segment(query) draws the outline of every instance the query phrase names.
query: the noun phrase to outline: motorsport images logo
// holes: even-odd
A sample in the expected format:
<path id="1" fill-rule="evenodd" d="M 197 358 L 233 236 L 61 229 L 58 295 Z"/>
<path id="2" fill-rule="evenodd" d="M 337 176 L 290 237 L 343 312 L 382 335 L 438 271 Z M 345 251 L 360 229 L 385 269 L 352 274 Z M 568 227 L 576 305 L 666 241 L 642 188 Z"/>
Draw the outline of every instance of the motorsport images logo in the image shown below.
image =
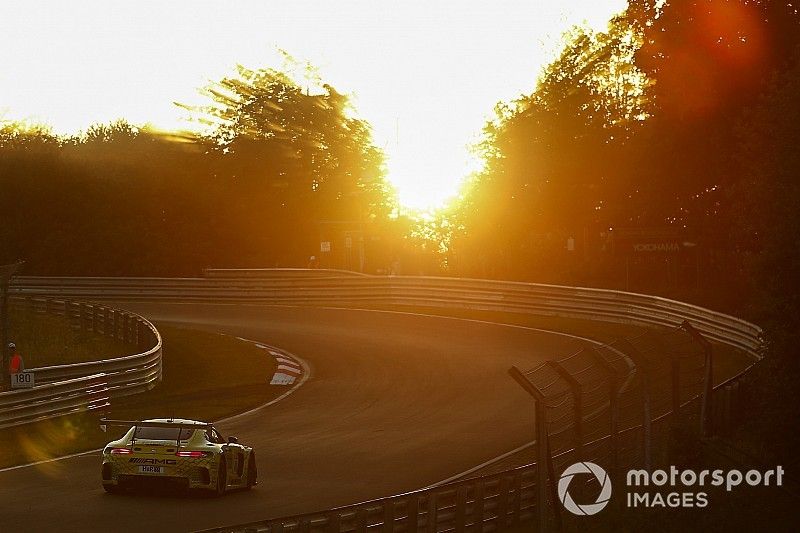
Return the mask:
<path id="1" fill-rule="evenodd" d="M 591 462 L 579 462 L 568 467 L 562 474 L 558 483 L 558 496 L 565 508 L 573 514 L 586 516 L 595 514 L 601 511 L 607 505 L 610 500 L 612 492 L 612 487 L 610 479 L 607 473 L 603 468 L 596 464 Z M 593 474 L 601 488 L 599 495 L 594 503 L 584 504 L 580 504 L 576 503 L 568 492 L 569 486 L 573 478 L 576 474 Z"/>
<path id="2" fill-rule="evenodd" d="M 754 470 L 741 471 L 737 469 L 725 470 L 720 469 L 695 471 L 691 469 L 681 470 L 671 465 L 668 470 L 658 469 L 651 471 L 636 469 L 628 470 L 626 478 L 627 486 L 627 508 L 648 507 L 675 508 L 708 507 L 710 499 L 706 487 L 724 487 L 725 492 L 730 492 L 743 483 L 750 486 L 782 486 L 784 470 L 779 464 L 776 468 L 764 471 Z M 596 514 L 606 507 L 612 495 L 612 485 L 607 472 L 597 464 L 588 461 L 573 464 L 564 471 L 559 479 L 557 491 L 560 500 L 566 509 L 575 515 L 588 516 Z M 592 474 L 602 488 L 594 503 L 576 503 L 569 492 L 569 487 L 574 477 L 580 474 Z"/>

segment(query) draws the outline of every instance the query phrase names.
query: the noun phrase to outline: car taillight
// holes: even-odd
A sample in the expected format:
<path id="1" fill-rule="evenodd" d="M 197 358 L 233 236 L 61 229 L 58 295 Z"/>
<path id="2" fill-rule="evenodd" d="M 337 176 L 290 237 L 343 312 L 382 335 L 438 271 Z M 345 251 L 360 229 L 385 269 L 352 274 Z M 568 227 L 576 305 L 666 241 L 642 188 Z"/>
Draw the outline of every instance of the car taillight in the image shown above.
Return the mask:
<path id="1" fill-rule="evenodd" d="M 181 457 L 190 457 L 194 458 L 205 457 L 209 456 L 211 454 L 208 452 L 200 451 L 196 451 L 180 450 L 175 453 L 176 456 Z"/>
<path id="2" fill-rule="evenodd" d="M 122 455 L 131 454 L 134 452 L 130 449 L 126 448 L 112 448 L 110 452 L 112 454 L 120 454 Z"/>

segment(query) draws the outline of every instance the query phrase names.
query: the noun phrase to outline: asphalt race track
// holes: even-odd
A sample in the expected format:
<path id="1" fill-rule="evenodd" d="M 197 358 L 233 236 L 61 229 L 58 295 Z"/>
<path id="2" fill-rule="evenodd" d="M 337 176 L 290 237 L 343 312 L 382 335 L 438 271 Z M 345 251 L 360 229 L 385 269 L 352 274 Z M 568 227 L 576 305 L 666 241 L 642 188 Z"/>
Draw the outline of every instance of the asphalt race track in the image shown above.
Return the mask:
<path id="1" fill-rule="evenodd" d="M 260 483 L 253 491 L 232 493 L 218 499 L 176 496 L 106 495 L 99 482 L 99 453 L 95 453 L 0 473 L 0 532 L 15 531 L 187 531 L 317 510 L 420 488 L 454 475 L 533 439 L 531 398 L 506 374 L 511 364 L 526 368 L 549 356 L 561 356 L 577 346 L 578 340 L 557 334 L 471 321 L 404 314 L 349 310 L 197 304 L 120 304 L 156 321 L 178 322 L 268 343 L 291 352 L 308 363 L 312 374 L 305 384 L 279 403 L 221 426 L 222 432 L 256 448 Z"/>

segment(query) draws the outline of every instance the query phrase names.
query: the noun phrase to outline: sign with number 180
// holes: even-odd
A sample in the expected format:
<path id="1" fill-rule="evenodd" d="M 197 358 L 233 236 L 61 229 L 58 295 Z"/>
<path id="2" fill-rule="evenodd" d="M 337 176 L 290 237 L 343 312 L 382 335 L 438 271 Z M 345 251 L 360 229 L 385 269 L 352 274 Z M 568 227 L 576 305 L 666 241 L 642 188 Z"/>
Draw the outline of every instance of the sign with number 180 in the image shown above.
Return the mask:
<path id="1" fill-rule="evenodd" d="M 34 374 L 31 372 L 18 372 L 20 373 L 11 374 L 11 381 L 12 389 L 29 388 L 34 387 L 35 383 Z"/>

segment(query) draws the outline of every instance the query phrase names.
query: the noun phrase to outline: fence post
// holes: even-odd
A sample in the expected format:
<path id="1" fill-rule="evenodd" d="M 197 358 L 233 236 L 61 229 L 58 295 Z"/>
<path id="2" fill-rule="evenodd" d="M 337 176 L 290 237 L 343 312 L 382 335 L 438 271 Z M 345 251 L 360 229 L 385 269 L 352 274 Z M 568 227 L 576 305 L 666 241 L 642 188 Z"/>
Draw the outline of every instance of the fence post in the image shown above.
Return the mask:
<path id="1" fill-rule="evenodd" d="M 723 386 L 723 394 L 722 401 L 723 399 L 721 427 L 720 429 L 723 434 L 727 434 L 730 430 L 731 424 L 731 406 L 732 386 L 730 384 Z"/>
<path id="2" fill-rule="evenodd" d="M 467 487 L 463 485 L 457 489 L 456 497 L 455 520 L 455 532 L 461 532 L 465 531 L 465 519 L 467 503 Z"/>
<path id="3" fill-rule="evenodd" d="M 327 514 L 327 519 L 328 517 L 326 530 L 330 533 L 339 533 L 340 529 L 340 517 L 338 511 L 334 511 Z"/>
<path id="4" fill-rule="evenodd" d="M 407 505 L 407 530 L 411 532 L 415 532 L 418 530 L 419 522 L 419 496 L 415 494 L 410 496 Z"/>
<path id="5" fill-rule="evenodd" d="M 625 339 L 617 339 L 614 343 L 615 347 L 620 350 L 631 358 L 637 366 L 640 375 L 642 403 L 643 451 L 645 468 L 648 472 L 652 472 L 652 459 L 651 455 L 652 445 L 652 430 L 651 401 L 649 385 L 649 377 L 650 369 L 649 361 L 640 353 L 638 349 Z"/>
<path id="6" fill-rule="evenodd" d="M 298 520 L 297 529 L 300 533 L 306 533 L 310 531 L 311 529 L 311 522 L 309 518 L 302 518 Z"/>
<path id="7" fill-rule="evenodd" d="M 387 533 L 393 533 L 394 529 L 395 513 L 395 508 L 394 501 L 391 499 L 384 501 L 383 516 L 383 531 Z"/>
<path id="8" fill-rule="evenodd" d="M 520 519 L 521 507 L 522 503 L 521 498 L 521 490 L 522 485 L 521 474 L 520 472 L 516 472 L 513 479 L 513 488 L 514 494 L 512 502 L 512 524 L 517 524 Z"/>
<path id="9" fill-rule="evenodd" d="M 485 486 L 483 481 L 478 481 L 475 490 L 473 505 L 473 524 L 477 526 L 477 532 L 482 533 L 483 529 L 484 511 L 484 502 Z"/>
<path id="10" fill-rule="evenodd" d="M 429 533 L 436 533 L 437 517 L 437 501 L 438 499 L 436 491 L 431 491 L 428 496 L 427 502 L 426 525 L 426 531 Z"/>
<path id="11" fill-rule="evenodd" d="M 510 485 L 508 478 L 505 475 L 501 477 L 499 485 L 496 510 L 497 516 L 497 521 L 496 528 L 501 530 L 506 528 L 508 525 L 507 518 L 508 520 L 508 500 Z"/>
<path id="12" fill-rule="evenodd" d="M 609 385 L 610 434 L 609 432 L 611 455 L 611 467 L 612 475 L 616 473 L 618 468 L 618 434 L 619 416 L 618 409 L 619 381 L 616 372 L 609 362 L 591 345 L 583 347 L 596 364 L 605 370 Z"/>
<path id="13" fill-rule="evenodd" d="M 534 425 L 536 434 L 537 491 L 537 502 L 538 530 L 543 531 L 548 531 L 547 516 L 548 498 L 547 494 L 548 476 L 548 464 L 551 460 L 548 456 L 547 435 L 545 405 L 545 397 L 525 376 L 515 365 L 508 370 L 511 376 L 523 389 L 534 397 L 535 415 Z M 505 477 L 501 483 L 501 492 L 499 496 L 498 509 L 506 497 L 502 492 L 503 483 L 507 483 Z M 505 527 L 505 515 L 499 523 L 497 527 Z"/>
<path id="14" fill-rule="evenodd" d="M 713 436 L 713 351 L 711 343 L 696 329 L 685 319 L 681 325 L 702 347 L 705 355 L 705 362 L 704 383 L 701 410 L 700 431 L 702 437 L 707 438 Z"/>
<path id="15" fill-rule="evenodd" d="M 672 399 L 672 417 L 671 424 L 674 430 L 679 426 L 680 418 L 681 397 L 680 372 L 680 361 L 678 357 L 672 354 L 670 364 L 671 369 Z"/>
<path id="16" fill-rule="evenodd" d="M 581 384 L 562 365 L 556 361 L 550 360 L 545 363 L 555 370 L 561 378 L 567 382 L 570 388 L 573 398 L 574 420 L 576 447 L 576 461 L 582 461 L 584 458 L 583 448 L 584 444 L 583 431 L 583 416 Z"/>
<path id="17" fill-rule="evenodd" d="M 355 519 L 354 530 L 359 533 L 363 533 L 367 531 L 367 513 L 366 509 L 362 508 L 358 508 L 355 512 Z"/>

